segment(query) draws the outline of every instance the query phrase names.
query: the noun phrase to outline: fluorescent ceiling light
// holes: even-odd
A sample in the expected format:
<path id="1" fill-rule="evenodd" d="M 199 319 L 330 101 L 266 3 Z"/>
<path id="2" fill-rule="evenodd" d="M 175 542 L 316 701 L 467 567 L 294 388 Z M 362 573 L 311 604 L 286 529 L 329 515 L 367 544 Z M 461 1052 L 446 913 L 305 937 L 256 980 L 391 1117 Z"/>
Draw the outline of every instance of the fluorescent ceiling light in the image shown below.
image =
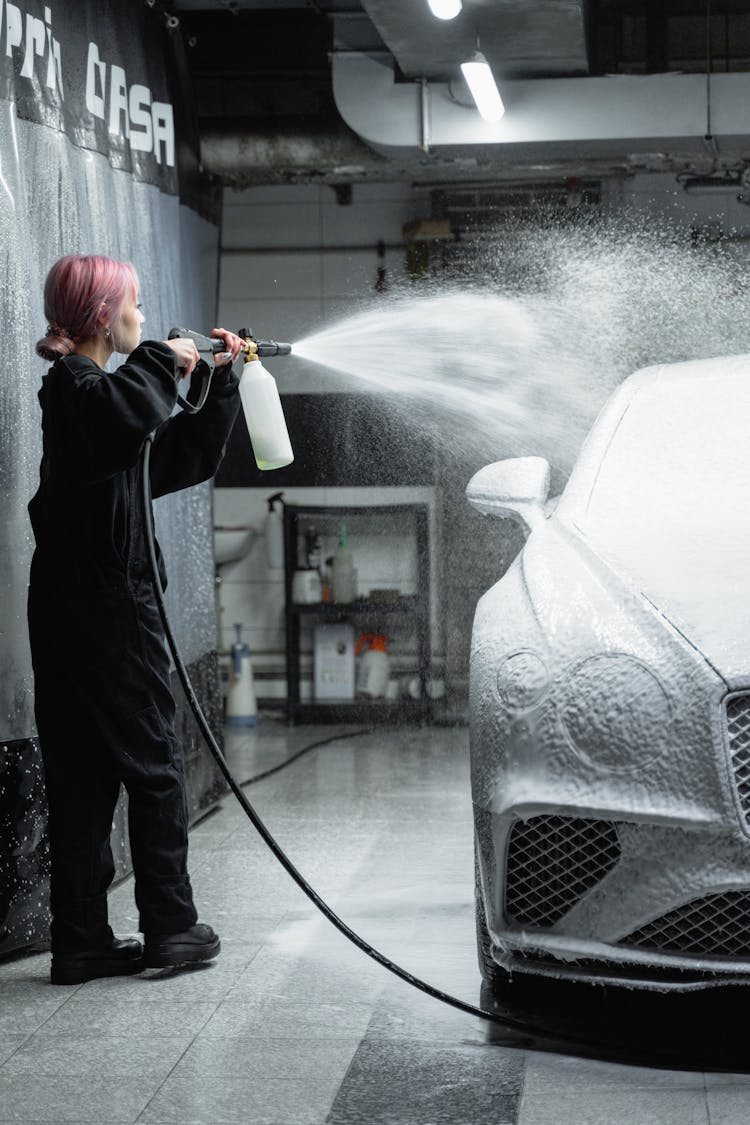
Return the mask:
<path id="1" fill-rule="evenodd" d="M 462 6 L 462 0 L 428 0 L 428 4 L 434 16 L 440 19 L 447 20 L 453 19 L 460 13 Z"/>
<path id="2" fill-rule="evenodd" d="M 471 92 L 479 112 L 483 119 L 489 122 L 496 122 L 501 119 L 505 111 L 503 103 L 489 64 L 481 52 L 475 51 L 467 61 L 461 64 L 461 69 Z"/>

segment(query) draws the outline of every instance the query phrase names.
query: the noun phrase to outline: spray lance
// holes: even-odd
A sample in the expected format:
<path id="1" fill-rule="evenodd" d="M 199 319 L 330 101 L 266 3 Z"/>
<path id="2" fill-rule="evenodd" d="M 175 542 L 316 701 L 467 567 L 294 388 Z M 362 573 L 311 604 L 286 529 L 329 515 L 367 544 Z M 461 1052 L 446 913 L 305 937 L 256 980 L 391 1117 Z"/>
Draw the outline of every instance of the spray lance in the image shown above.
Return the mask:
<path id="1" fill-rule="evenodd" d="M 254 340 L 250 328 L 241 328 L 237 334 L 247 342 L 243 352 L 244 364 L 239 386 L 240 397 L 258 469 L 269 470 L 284 467 L 293 461 L 294 457 L 276 383 L 273 377 L 261 363 L 260 358 L 291 354 L 291 344 L 268 340 Z M 181 327 L 173 327 L 167 338 L 189 338 L 194 342 L 202 362 L 199 366 L 202 383 L 198 401 L 194 404 L 181 395 L 178 400 L 181 407 L 189 413 L 198 412 L 205 402 L 215 366 L 215 356 L 225 351 L 226 346 L 223 339 L 204 335 Z"/>

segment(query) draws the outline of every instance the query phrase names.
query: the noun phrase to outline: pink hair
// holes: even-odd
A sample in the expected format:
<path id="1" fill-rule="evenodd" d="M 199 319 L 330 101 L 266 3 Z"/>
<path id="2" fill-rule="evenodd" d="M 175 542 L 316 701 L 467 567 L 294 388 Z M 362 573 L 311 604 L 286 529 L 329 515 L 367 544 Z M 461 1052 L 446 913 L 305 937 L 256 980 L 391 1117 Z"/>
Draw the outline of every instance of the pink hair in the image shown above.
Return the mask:
<path id="1" fill-rule="evenodd" d="M 138 279 L 133 264 L 98 255 L 72 254 L 59 259 L 51 268 L 46 279 L 44 291 L 44 311 L 49 323 L 47 335 L 36 343 L 36 352 L 43 358 L 51 361 L 71 353 L 77 344 L 92 337 L 105 326 L 109 326 L 118 319 L 129 296 L 135 300 L 138 292 Z"/>

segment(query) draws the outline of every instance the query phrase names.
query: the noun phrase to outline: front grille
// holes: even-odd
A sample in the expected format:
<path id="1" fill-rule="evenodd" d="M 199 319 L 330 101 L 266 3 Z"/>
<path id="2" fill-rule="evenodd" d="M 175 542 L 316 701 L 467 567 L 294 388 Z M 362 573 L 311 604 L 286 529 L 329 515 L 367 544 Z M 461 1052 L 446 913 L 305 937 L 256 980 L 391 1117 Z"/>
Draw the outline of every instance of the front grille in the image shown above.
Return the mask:
<path id="1" fill-rule="evenodd" d="M 731 697 L 726 702 L 726 716 L 729 748 L 736 789 L 746 827 L 750 827 L 750 693 Z"/>
<path id="2" fill-rule="evenodd" d="M 715 957 L 724 956 L 750 956 L 750 891 L 734 891 L 710 895 L 686 904 L 655 920 L 621 940 L 618 944 L 661 952 Z"/>
<path id="3" fill-rule="evenodd" d="M 550 927 L 558 921 L 618 863 L 621 852 L 616 826 L 612 822 L 555 816 L 539 816 L 514 823 L 510 835 L 506 865 L 505 914 L 509 921 L 536 927 Z"/>

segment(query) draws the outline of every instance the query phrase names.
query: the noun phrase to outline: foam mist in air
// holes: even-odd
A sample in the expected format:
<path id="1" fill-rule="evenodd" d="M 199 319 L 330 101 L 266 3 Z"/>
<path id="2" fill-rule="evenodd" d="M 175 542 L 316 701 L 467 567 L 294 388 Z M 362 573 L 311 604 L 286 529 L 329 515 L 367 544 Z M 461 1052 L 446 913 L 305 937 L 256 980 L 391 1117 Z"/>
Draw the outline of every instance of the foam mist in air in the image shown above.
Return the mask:
<path id="1" fill-rule="evenodd" d="M 632 371 L 649 364 L 750 351 L 746 271 L 739 244 L 702 244 L 688 238 L 688 231 L 650 225 L 640 217 L 624 216 L 575 227 L 521 225 L 463 258 L 459 276 L 402 289 L 294 344 L 294 355 L 350 377 L 354 388 L 376 390 L 419 430 L 429 429 L 458 456 L 478 461 L 530 454 L 546 456 L 556 470 L 568 471 L 599 409 L 616 385 Z"/>

